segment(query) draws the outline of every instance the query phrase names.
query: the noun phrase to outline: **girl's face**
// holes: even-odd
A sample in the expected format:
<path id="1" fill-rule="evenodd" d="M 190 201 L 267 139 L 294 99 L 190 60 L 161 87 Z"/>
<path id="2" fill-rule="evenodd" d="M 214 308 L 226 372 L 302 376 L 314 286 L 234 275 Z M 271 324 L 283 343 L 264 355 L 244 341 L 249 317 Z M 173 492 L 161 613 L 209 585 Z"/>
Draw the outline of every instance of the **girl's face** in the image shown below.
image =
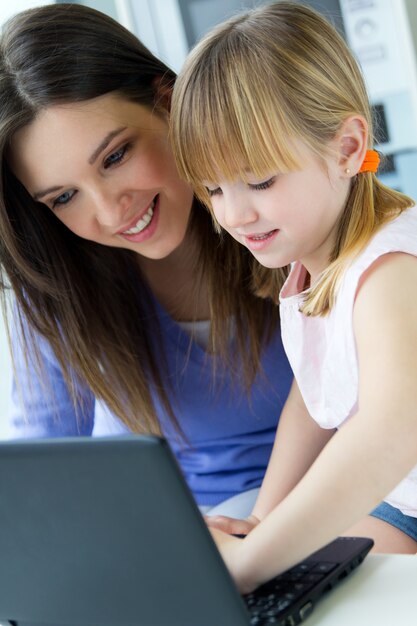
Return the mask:
<path id="1" fill-rule="evenodd" d="M 336 157 L 326 159 L 325 163 L 303 145 L 298 149 L 303 165 L 302 169 L 283 174 L 273 172 L 261 181 L 249 176 L 248 182 L 238 180 L 231 182 L 222 180 L 205 183 L 211 198 L 212 208 L 218 223 L 238 241 L 247 247 L 261 264 L 270 268 L 283 267 L 299 259 L 313 277 L 325 268 L 334 245 L 337 224 L 348 197 L 350 180 L 339 165 Z"/>
<path id="2" fill-rule="evenodd" d="M 33 198 L 45 204 L 73 232 L 83 238 L 105 245 L 129 249 L 151 259 L 165 258 L 180 245 L 186 232 L 192 201 L 192 189 L 178 177 L 168 139 L 167 121 L 148 108 L 114 94 L 108 94 L 99 98 L 85 102 L 52 106 L 40 113 L 33 123 L 17 132 L 13 139 L 11 153 L 13 170 Z"/>

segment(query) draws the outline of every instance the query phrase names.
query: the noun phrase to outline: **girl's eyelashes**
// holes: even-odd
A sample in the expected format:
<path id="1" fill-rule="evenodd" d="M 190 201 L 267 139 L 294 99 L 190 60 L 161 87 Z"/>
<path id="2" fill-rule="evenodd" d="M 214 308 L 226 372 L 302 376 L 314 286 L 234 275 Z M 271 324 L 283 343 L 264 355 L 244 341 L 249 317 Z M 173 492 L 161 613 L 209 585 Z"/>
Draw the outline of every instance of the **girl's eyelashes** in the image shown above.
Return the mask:
<path id="1" fill-rule="evenodd" d="M 253 184 L 249 184 L 249 188 L 256 190 L 262 190 L 267 189 L 272 186 L 275 181 L 276 177 L 274 176 L 267 180 L 260 183 Z"/>
<path id="2" fill-rule="evenodd" d="M 256 191 L 261 190 L 265 190 L 271 187 L 274 183 L 276 179 L 276 175 L 272 177 L 259 183 L 247 183 L 249 188 Z M 213 188 L 206 187 L 206 190 L 210 198 L 211 197 L 222 193 L 221 187 L 211 187 Z"/>
<path id="3" fill-rule="evenodd" d="M 52 200 L 52 208 L 58 208 L 69 203 L 72 199 L 76 193 L 75 189 L 70 191 L 66 191 L 56 198 Z"/>
<path id="4" fill-rule="evenodd" d="M 112 166 L 121 162 L 122 162 L 130 148 L 132 144 L 128 143 L 123 146 L 114 152 L 109 155 L 104 161 L 104 168 L 107 169 Z"/>
<path id="5" fill-rule="evenodd" d="M 222 193 L 221 187 L 211 188 L 206 187 L 206 190 L 210 198 L 211 197 L 215 195 L 220 194 Z"/>

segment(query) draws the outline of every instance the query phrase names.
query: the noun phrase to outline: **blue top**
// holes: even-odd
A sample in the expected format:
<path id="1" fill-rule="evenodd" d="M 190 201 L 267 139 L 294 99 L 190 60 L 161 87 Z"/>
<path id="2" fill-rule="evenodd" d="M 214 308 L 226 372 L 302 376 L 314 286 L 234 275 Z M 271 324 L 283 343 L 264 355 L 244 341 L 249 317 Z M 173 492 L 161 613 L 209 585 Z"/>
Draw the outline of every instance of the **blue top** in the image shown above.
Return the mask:
<path id="1" fill-rule="evenodd" d="M 259 373 L 248 396 L 239 381 L 233 382 L 225 367 L 219 366 L 213 380 L 212 359 L 167 313 L 157 306 L 167 364 L 167 373 L 172 390 L 168 396 L 186 440 L 181 443 L 178 436 L 157 396 L 153 394 L 156 410 L 163 432 L 174 452 L 198 503 L 202 505 L 214 505 L 240 492 L 260 486 L 271 452 L 278 420 L 292 381 L 292 373 L 282 346 L 279 328 L 263 353 L 262 360 L 263 373 Z M 78 385 L 84 405 L 76 411 L 56 359 L 48 343 L 43 339 L 39 340 L 44 371 L 41 377 L 37 374 L 29 356 L 27 370 L 22 352 L 17 347 L 15 337 L 14 350 L 19 389 L 13 383 L 13 410 L 10 418 L 9 429 L 11 438 L 28 437 L 56 437 L 82 435 L 103 436 L 126 434 L 128 428 L 101 402 L 96 400 L 88 387 Z M 55 399 L 51 404 L 51 388 Z"/>

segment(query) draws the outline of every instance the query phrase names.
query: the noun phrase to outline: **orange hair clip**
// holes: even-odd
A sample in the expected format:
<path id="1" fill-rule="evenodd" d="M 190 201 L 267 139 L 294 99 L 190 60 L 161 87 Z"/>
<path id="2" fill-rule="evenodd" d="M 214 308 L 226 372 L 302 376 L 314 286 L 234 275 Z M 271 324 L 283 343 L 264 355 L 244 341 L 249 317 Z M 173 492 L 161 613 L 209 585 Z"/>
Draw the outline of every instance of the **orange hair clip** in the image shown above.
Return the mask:
<path id="1" fill-rule="evenodd" d="M 380 162 L 380 157 L 377 151 L 373 150 L 367 150 L 365 157 L 361 166 L 358 173 L 370 172 L 375 173 L 377 172 Z"/>

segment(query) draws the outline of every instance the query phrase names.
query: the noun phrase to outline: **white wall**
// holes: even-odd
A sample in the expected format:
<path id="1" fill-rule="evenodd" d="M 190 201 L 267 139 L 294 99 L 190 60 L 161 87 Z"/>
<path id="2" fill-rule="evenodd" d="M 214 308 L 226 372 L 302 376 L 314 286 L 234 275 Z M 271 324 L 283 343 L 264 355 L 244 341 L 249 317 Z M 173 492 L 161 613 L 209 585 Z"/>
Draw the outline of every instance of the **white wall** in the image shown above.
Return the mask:
<path id="1" fill-rule="evenodd" d="M 12 2 L 0 2 L 0 24 L 3 24 L 8 18 L 17 13 L 24 10 L 41 5 L 51 4 L 54 2 L 51 0 L 46 0 L 42 1 L 36 0 L 15 0 Z"/>

